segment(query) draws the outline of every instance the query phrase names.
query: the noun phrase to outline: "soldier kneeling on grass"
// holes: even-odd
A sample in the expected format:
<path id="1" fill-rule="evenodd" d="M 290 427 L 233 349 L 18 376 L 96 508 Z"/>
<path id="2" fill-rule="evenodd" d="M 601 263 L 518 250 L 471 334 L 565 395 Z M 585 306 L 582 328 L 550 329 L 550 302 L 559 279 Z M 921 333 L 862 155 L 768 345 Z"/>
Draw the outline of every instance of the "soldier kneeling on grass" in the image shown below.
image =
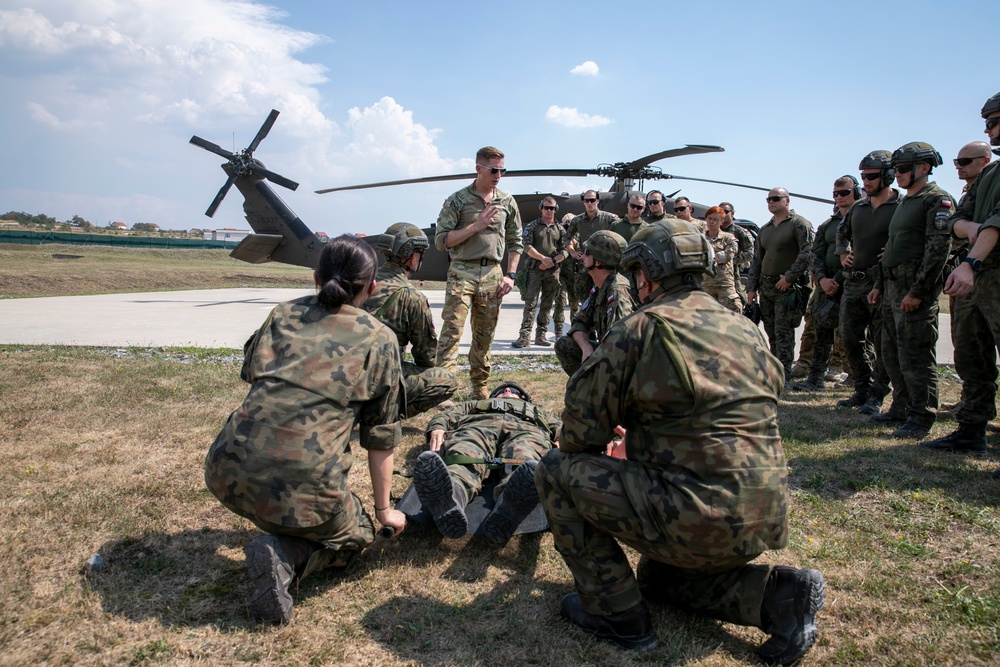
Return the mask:
<path id="1" fill-rule="evenodd" d="M 470 529 L 465 507 L 483 488 L 487 475 L 508 472 L 513 465 L 518 466 L 497 484 L 494 491 L 495 505 L 482 524 L 482 532 L 490 541 L 501 544 L 506 542 L 539 503 L 534 483 L 534 471 L 539 459 L 557 444 L 559 418 L 533 404 L 527 391 L 515 383 L 507 382 L 495 388 L 488 399 L 466 402 L 440 413 L 431 419 L 426 428 L 429 450 L 420 454 L 413 469 L 413 485 L 422 506 L 430 515 L 442 535 L 449 538 L 464 537 Z M 495 469 L 490 469 L 490 459 L 500 459 Z"/>

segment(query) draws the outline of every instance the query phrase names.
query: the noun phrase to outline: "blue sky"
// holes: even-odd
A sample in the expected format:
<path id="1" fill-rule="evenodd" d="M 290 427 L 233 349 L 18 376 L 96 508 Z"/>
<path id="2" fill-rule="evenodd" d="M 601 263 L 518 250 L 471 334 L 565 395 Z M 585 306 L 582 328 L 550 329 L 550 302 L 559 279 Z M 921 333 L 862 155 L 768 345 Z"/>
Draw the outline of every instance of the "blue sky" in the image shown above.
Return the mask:
<path id="1" fill-rule="evenodd" d="M 856 171 L 866 152 L 918 140 L 931 142 L 947 160 L 935 179 L 957 197 L 961 187 L 950 161 L 965 142 L 985 139 L 979 108 L 1000 86 L 992 72 L 993 27 L 999 23 L 1000 4 L 993 0 L 956 3 L 672 2 L 608 2 L 405 3 L 252 2 L 229 0 L 31 0 L 0 0 L 0 80 L 5 94 L 0 119 L 5 157 L 0 164 L 0 209 L 49 214 L 63 220 L 78 214 L 97 224 L 155 222 L 164 228 L 246 227 L 239 195 L 234 188 L 211 221 L 202 214 L 224 181 L 219 158 L 187 143 L 192 133 L 229 148 L 245 148 L 272 107 L 282 114 L 256 154 L 268 168 L 301 183 L 298 191 L 275 190 L 314 231 L 377 233 L 400 219 L 425 226 L 436 219 L 442 200 L 462 182 L 316 195 L 313 190 L 358 183 L 471 171 L 475 149 L 491 143 L 505 151 L 509 169 L 590 168 L 692 143 L 722 145 L 727 152 L 657 162 L 664 172 L 772 187 L 829 197 L 835 177 Z M 648 185 L 705 203 L 733 201 L 738 215 L 764 223 L 768 217 L 762 192 L 677 180 Z M 505 179 L 501 187 L 511 192 L 577 192 L 610 186 L 610 179 Z M 818 224 L 830 213 L 827 205 L 793 199 L 792 207 Z"/>

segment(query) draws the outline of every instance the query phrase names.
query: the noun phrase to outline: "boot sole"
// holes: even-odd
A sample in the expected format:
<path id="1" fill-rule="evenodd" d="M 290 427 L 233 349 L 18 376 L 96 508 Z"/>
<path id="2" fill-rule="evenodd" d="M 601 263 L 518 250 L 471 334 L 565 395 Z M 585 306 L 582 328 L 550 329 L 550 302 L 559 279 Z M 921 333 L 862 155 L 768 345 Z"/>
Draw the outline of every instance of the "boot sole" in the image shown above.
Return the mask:
<path id="1" fill-rule="evenodd" d="M 279 558 L 270 544 L 261 544 L 256 540 L 248 545 L 245 551 L 247 567 L 254 585 L 249 602 L 249 606 L 252 617 L 258 621 L 287 624 L 291 620 L 294 603 L 291 596 L 281 583 L 278 568 L 287 567 Z M 288 572 L 289 581 L 295 574 Z"/>
<path id="2" fill-rule="evenodd" d="M 797 605 L 802 607 L 800 612 L 802 619 L 802 631 L 797 637 L 793 637 L 780 651 L 774 652 L 762 651 L 768 642 L 758 650 L 758 656 L 767 664 L 791 665 L 801 659 L 815 643 L 818 633 L 816 622 L 816 616 L 825 606 L 826 589 L 824 577 L 817 570 L 808 570 L 809 576 L 809 587 L 808 594 L 801 599 L 796 599 Z"/>
<path id="3" fill-rule="evenodd" d="M 468 531 L 468 521 L 463 508 L 459 508 L 453 497 L 454 487 L 446 466 L 441 457 L 436 454 L 425 453 L 419 456 L 413 470 L 413 484 L 420 502 L 430 514 L 436 526 L 443 536 L 454 539 L 465 536 Z"/>
<path id="4" fill-rule="evenodd" d="M 640 652 L 648 652 L 658 647 L 658 639 L 654 631 L 650 631 L 647 635 L 638 636 L 634 635 L 623 636 L 613 632 L 586 626 L 584 618 L 578 617 L 566 608 L 566 604 L 561 604 L 560 614 L 566 620 L 579 628 L 586 633 L 599 640 L 611 643 L 625 650 Z"/>
<path id="5" fill-rule="evenodd" d="M 533 464 L 525 463 L 512 474 L 502 495 L 493 510 L 482 524 L 482 531 L 487 540 L 496 544 L 505 544 L 513 535 L 519 525 L 531 512 L 539 501 L 536 489 L 534 485 Z M 518 472 L 529 467 L 533 470 L 531 475 Z"/>

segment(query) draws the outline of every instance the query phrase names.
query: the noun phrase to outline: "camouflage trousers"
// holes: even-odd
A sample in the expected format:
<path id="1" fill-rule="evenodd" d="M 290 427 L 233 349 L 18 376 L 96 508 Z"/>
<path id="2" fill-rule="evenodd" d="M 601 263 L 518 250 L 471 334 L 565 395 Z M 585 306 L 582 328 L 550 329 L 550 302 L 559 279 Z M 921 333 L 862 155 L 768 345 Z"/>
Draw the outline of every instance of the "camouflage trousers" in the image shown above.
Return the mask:
<path id="1" fill-rule="evenodd" d="M 957 417 L 958 423 L 973 424 L 988 422 L 996 417 L 997 369 L 997 350 L 1000 343 L 1000 266 L 983 269 L 976 277 L 973 290 L 969 295 L 952 300 L 953 306 L 951 317 L 956 371 L 962 381 L 962 400 Z"/>
<path id="2" fill-rule="evenodd" d="M 497 264 L 481 266 L 477 263 L 454 260 L 449 267 L 444 307 L 442 311 L 442 329 L 437 349 L 436 366 L 454 372 L 457 367 L 458 349 L 467 318 L 471 312 L 472 330 L 472 340 L 469 354 L 471 383 L 476 398 L 486 398 L 487 392 L 486 387 L 490 376 L 491 364 L 491 348 L 498 318 L 501 300 L 496 293 L 503 277 Z"/>
<path id="3" fill-rule="evenodd" d="M 743 303 L 740 298 L 734 287 L 730 285 L 726 286 L 720 286 L 709 284 L 703 282 L 702 286 L 703 290 L 709 294 L 722 305 L 733 312 L 742 313 Z"/>
<path id="4" fill-rule="evenodd" d="M 841 300 L 840 323 L 840 334 L 851 377 L 857 390 L 866 390 L 880 400 L 889 393 L 889 377 L 884 364 L 881 349 L 883 322 L 881 307 L 869 305 L 867 299 L 868 294 L 874 286 L 874 276 L 867 275 L 863 278 L 852 278 L 845 281 Z"/>
<path id="5" fill-rule="evenodd" d="M 457 455 L 475 457 L 497 457 L 527 460 L 539 460 L 551 447 L 551 441 L 538 427 L 512 415 L 505 415 L 499 424 L 494 422 L 487 429 L 468 426 L 447 434 L 440 456 Z M 494 492 L 498 498 L 506 483 L 506 478 L 514 465 L 508 465 L 501 469 L 490 470 L 485 464 L 450 464 L 447 468 L 452 479 L 460 482 L 465 488 L 470 500 L 481 491 L 486 476 L 500 472 L 504 477 L 495 488 Z"/>
<path id="6" fill-rule="evenodd" d="M 405 417 L 411 417 L 426 411 L 451 397 L 457 389 L 457 381 L 454 373 L 446 369 L 437 367 L 424 368 L 411 362 L 403 361 L 401 365 L 406 402 L 406 412 Z"/>
<path id="7" fill-rule="evenodd" d="M 575 278 L 576 299 L 578 304 L 582 304 L 589 296 L 591 288 L 594 286 L 593 279 L 583 266 L 581 261 L 574 260 L 576 273 Z"/>
<path id="8" fill-rule="evenodd" d="M 553 308 L 557 303 L 561 287 L 558 268 L 543 271 L 537 268 L 531 268 L 528 273 L 520 335 L 522 339 L 530 338 L 532 327 L 532 319 L 536 320 L 538 336 L 544 336 L 548 329 L 549 319 L 549 313 L 553 312 L 553 319 L 557 329 L 561 330 L 565 320 L 564 308 Z M 537 318 L 534 310 L 538 307 Z M 541 306 L 537 305 L 541 296 Z"/>
<path id="9" fill-rule="evenodd" d="M 556 302 L 556 307 L 561 313 L 568 305 L 570 321 L 574 317 L 579 307 L 580 302 L 576 287 L 578 269 L 575 265 L 580 263 L 572 257 L 568 257 L 560 266 L 560 283 L 561 287 L 559 295 Z"/>
<path id="10" fill-rule="evenodd" d="M 639 474 L 640 464 L 595 454 L 567 454 L 554 449 L 543 457 L 535 476 L 536 486 L 553 535 L 554 544 L 572 573 L 584 610 L 593 614 L 606 615 L 628 610 L 642 600 L 634 573 L 619 542 L 634 549 L 672 573 L 653 584 L 664 599 L 674 604 L 735 623 L 758 626 L 766 582 L 772 568 L 766 565 L 747 566 L 757 555 L 735 555 L 722 551 L 706 567 L 702 553 L 694 557 L 687 546 L 690 536 L 666 532 L 657 536 L 650 535 L 650 522 L 642 517 L 660 511 L 653 503 L 635 506 L 626 489 L 649 477 Z M 649 498 L 649 493 L 631 493 L 631 498 Z M 656 522 L 669 528 L 670 520 Z"/>
<path id="11" fill-rule="evenodd" d="M 897 387 L 905 387 L 907 419 L 923 426 L 930 427 L 935 422 L 938 403 L 938 379 L 936 359 L 936 345 L 938 337 L 938 299 L 943 285 L 939 283 L 934 291 L 923 300 L 915 311 L 904 313 L 901 309 L 901 301 L 907 294 L 915 278 L 916 265 L 906 264 L 895 269 L 896 279 L 886 278 L 882 310 L 885 325 L 882 337 L 882 349 L 885 366 L 893 387 L 893 403 L 898 410 L 904 406 L 902 394 L 897 391 Z"/>
<path id="12" fill-rule="evenodd" d="M 251 515 L 243 515 L 263 531 L 270 534 L 301 538 L 317 544 L 300 576 L 303 578 L 309 574 L 330 567 L 347 567 L 359 553 L 374 542 L 375 532 L 373 521 L 359 498 L 352 493 L 343 497 L 344 501 L 341 511 L 323 523 L 312 527 L 293 527 L 274 524 Z"/>
<path id="13" fill-rule="evenodd" d="M 779 277 L 760 276 L 759 297 L 764 325 L 772 354 L 779 359 L 785 369 L 785 381 L 791 379 L 791 367 L 794 359 L 795 347 L 795 330 L 801 322 L 803 312 L 789 307 L 786 303 L 787 294 L 776 289 L 775 284 Z"/>
<path id="14" fill-rule="evenodd" d="M 583 363 L 582 352 L 581 348 L 573 338 L 568 335 L 564 335 L 557 339 L 554 346 L 554 351 L 564 371 L 571 377 Z M 590 339 L 591 346 L 596 350 L 600 343 L 594 339 Z"/>
<path id="15" fill-rule="evenodd" d="M 740 267 L 734 264 L 734 284 L 740 303 L 740 309 L 746 306 L 748 300 L 746 288 L 740 273 Z"/>
<path id="16" fill-rule="evenodd" d="M 822 328 L 815 326 L 812 314 L 818 309 L 830 298 L 817 285 L 813 291 L 804 316 L 804 325 L 799 344 L 798 363 L 809 368 L 811 372 L 818 372 L 823 375 L 830 366 L 841 370 L 847 368 L 844 350 L 839 332 L 839 313 L 836 325 L 831 328 Z M 817 345 L 821 354 L 816 357 Z"/>

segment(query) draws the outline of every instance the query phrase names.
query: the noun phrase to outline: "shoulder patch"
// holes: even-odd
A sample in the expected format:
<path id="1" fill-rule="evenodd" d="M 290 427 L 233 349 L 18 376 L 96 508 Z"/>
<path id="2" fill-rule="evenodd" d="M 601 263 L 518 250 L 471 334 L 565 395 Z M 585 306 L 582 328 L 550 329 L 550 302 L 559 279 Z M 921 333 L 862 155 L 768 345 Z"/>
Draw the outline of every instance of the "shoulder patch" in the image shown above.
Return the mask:
<path id="1" fill-rule="evenodd" d="M 950 219 L 950 214 L 945 211 L 940 211 L 935 214 L 935 218 L 934 222 L 935 228 L 939 230 L 943 230 L 947 228 L 948 222 L 949 217 Z"/>

